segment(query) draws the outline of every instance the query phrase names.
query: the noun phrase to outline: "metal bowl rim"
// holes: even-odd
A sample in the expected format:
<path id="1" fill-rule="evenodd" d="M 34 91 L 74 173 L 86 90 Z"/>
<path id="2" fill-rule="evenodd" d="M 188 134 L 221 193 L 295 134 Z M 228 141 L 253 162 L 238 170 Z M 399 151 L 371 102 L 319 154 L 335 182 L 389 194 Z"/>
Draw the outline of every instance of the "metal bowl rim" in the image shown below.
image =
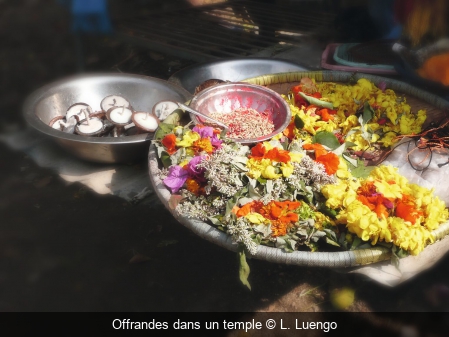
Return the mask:
<path id="1" fill-rule="evenodd" d="M 289 124 L 291 120 L 291 111 L 289 106 L 285 100 L 280 94 L 273 90 L 269 88 L 259 85 L 240 82 L 234 83 L 222 83 L 214 85 L 202 91 L 193 97 L 190 103 L 190 106 L 194 107 L 195 103 L 197 103 L 202 97 L 207 95 L 209 92 L 218 88 L 222 88 L 225 89 L 231 87 L 235 88 L 238 87 L 253 88 L 253 89 L 268 93 L 268 94 L 277 98 L 281 103 L 284 107 L 286 112 L 286 118 L 284 122 L 273 132 L 267 135 L 262 136 L 257 138 L 247 139 L 232 139 L 236 142 L 243 144 L 250 144 L 258 142 L 267 140 L 273 137 L 283 131 Z M 190 113 L 190 117 L 193 122 L 199 122 L 196 116 Z"/>

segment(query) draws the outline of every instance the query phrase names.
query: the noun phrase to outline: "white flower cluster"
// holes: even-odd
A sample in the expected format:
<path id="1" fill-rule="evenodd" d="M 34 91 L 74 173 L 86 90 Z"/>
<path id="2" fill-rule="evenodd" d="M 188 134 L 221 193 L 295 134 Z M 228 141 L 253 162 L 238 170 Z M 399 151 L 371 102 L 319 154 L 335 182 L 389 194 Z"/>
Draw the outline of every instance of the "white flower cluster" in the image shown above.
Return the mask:
<path id="1" fill-rule="evenodd" d="M 260 201 L 262 201 L 265 205 L 274 200 L 282 200 L 281 196 L 283 196 L 284 192 L 286 192 L 288 188 L 288 186 L 287 182 L 282 179 L 276 179 L 272 181 L 272 185 L 270 189 L 266 189 L 266 191 L 261 198 Z"/>
<path id="2" fill-rule="evenodd" d="M 308 156 L 304 156 L 300 163 L 293 163 L 294 169 L 293 173 L 287 180 L 291 185 L 298 189 L 300 189 L 303 182 L 306 186 L 310 186 L 313 191 L 320 191 L 323 185 L 331 184 L 335 184 L 335 178 L 331 176 L 326 173 L 324 165 L 316 162 Z"/>
<path id="3" fill-rule="evenodd" d="M 257 253 L 258 245 L 252 240 L 251 236 L 252 230 L 251 226 L 244 217 L 240 217 L 235 222 L 227 224 L 227 233 L 231 235 L 234 242 L 238 243 L 242 243 L 252 256 Z"/>
<path id="4" fill-rule="evenodd" d="M 205 175 L 208 181 L 208 189 L 206 186 L 206 191 L 210 191 L 214 187 L 221 193 L 228 197 L 230 197 L 234 195 L 242 189 L 243 185 L 241 178 L 242 169 L 237 167 L 232 163 L 235 161 L 236 153 L 235 149 L 231 146 L 223 143 L 222 149 L 218 150 L 207 159 L 198 164 L 196 168 L 203 168 L 206 170 Z"/>
<path id="5" fill-rule="evenodd" d="M 223 213 L 225 209 L 225 201 L 218 197 L 216 197 L 212 200 L 208 199 L 213 197 L 197 196 L 183 189 L 183 197 L 185 197 L 183 201 L 177 205 L 176 210 L 179 214 L 183 214 L 189 218 L 195 218 L 199 219 L 203 221 L 207 221 L 211 217 Z"/>

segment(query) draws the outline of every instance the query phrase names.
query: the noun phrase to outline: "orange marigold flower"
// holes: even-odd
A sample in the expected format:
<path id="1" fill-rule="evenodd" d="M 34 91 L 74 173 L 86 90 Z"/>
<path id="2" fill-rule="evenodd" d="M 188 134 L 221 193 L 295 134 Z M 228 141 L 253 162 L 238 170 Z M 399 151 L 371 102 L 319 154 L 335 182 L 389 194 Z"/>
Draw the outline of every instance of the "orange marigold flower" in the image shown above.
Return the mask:
<path id="1" fill-rule="evenodd" d="M 263 206 L 263 203 L 259 201 L 254 201 L 247 203 L 236 211 L 235 213 L 237 216 L 238 217 L 246 216 L 248 214 L 252 212 L 257 212 L 263 215 L 260 211 L 260 210 Z"/>
<path id="2" fill-rule="evenodd" d="M 372 211 L 375 209 L 375 205 L 371 203 L 365 195 L 358 195 L 357 198 L 358 202 L 359 201 L 366 206 Z"/>
<path id="3" fill-rule="evenodd" d="M 283 209 L 275 203 L 270 203 L 270 215 L 271 215 L 273 219 L 278 219 L 282 214 Z"/>
<path id="4" fill-rule="evenodd" d="M 297 222 L 299 219 L 299 215 L 295 213 L 288 213 L 284 216 L 281 216 L 279 219 L 280 221 L 288 224 Z"/>
<path id="5" fill-rule="evenodd" d="M 387 218 L 389 215 L 387 208 L 382 202 L 378 202 L 375 207 L 375 210 L 374 210 L 378 217 L 378 218 L 382 218 L 383 217 Z"/>
<path id="6" fill-rule="evenodd" d="M 266 150 L 263 144 L 261 143 L 257 143 L 251 150 L 251 158 L 258 159 L 262 159 L 264 156 L 266 152 Z"/>
<path id="7" fill-rule="evenodd" d="M 298 208 L 299 206 L 300 208 L 301 202 L 297 201 L 287 201 L 289 200 L 283 202 L 287 205 L 289 211 L 290 210 L 294 210 Z"/>
<path id="8" fill-rule="evenodd" d="M 321 116 L 321 120 L 326 121 L 333 120 L 334 117 L 332 116 L 331 111 L 330 109 L 324 108 L 316 112 L 317 115 Z"/>
<path id="9" fill-rule="evenodd" d="M 339 165 L 339 159 L 337 155 L 331 152 L 328 153 L 320 156 L 315 159 L 318 162 L 323 164 L 325 168 L 326 173 L 330 175 L 336 173 Z"/>
<path id="10" fill-rule="evenodd" d="M 418 219 L 423 215 L 423 212 L 416 209 L 416 205 L 410 197 L 406 195 L 404 195 L 402 199 L 403 200 L 398 201 L 395 211 L 395 215 L 403 219 L 412 223 L 413 224 L 415 224 Z"/>
<path id="11" fill-rule="evenodd" d="M 168 134 L 162 139 L 162 143 L 166 150 L 170 155 L 176 152 L 176 135 L 174 134 Z"/>
<path id="12" fill-rule="evenodd" d="M 288 227 L 287 223 L 286 223 L 279 221 L 272 221 L 271 224 L 271 229 L 272 231 L 271 236 L 273 237 L 284 236 L 287 232 Z"/>
<path id="13" fill-rule="evenodd" d="M 293 118 L 291 123 L 283 130 L 283 135 L 287 137 L 290 140 L 294 139 L 295 135 L 294 131 L 295 127 L 294 121 Z"/>
<path id="14" fill-rule="evenodd" d="M 194 142 L 192 147 L 195 152 L 195 153 L 199 153 L 203 151 L 210 154 L 213 153 L 214 148 L 213 147 L 211 143 L 209 138 L 203 138 Z"/>
<path id="15" fill-rule="evenodd" d="M 201 190 L 201 185 L 194 179 L 189 177 L 186 181 L 186 186 L 187 190 L 196 195 L 199 195 Z"/>
<path id="16" fill-rule="evenodd" d="M 286 163 L 290 162 L 291 158 L 288 151 L 284 150 L 281 150 L 277 148 L 273 148 L 266 153 L 264 157 L 273 161 Z"/>
<path id="17" fill-rule="evenodd" d="M 312 143 L 314 144 L 304 144 L 303 147 L 306 150 L 311 150 L 315 151 L 315 158 L 317 158 L 328 153 L 328 152 L 321 144 L 317 143 Z"/>

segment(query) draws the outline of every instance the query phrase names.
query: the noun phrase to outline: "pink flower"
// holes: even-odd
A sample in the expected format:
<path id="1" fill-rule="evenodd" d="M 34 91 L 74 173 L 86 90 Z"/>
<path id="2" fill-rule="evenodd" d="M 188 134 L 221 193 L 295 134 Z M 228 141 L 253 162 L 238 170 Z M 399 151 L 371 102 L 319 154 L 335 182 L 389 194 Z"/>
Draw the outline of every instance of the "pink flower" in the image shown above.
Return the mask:
<path id="1" fill-rule="evenodd" d="M 202 138 L 212 138 L 213 136 L 214 129 L 211 127 L 204 126 L 200 126 L 196 125 L 192 130 L 192 131 L 197 132 L 200 136 Z"/>
<path id="2" fill-rule="evenodd" d="M 204 158 L 205 160 L 205 156 L 194 156 L 196 157 L 192 158 L 186 166 L 187 171 L 190 177 L 191 177 L 200 182 L 205 182 L 204 173 L 205 169 L 203 168 L 198 169 L 197 166 Z"/>
<path id="3" fill-rule="evenodd" d="M 188 175 L 188 171 L 183 168 L 180 166 L 176 165 L 169 168 L 169 173 L 167 177 L 163 180 L 163 183 L 169 188 L 170 188 L 172 193 L 175 193 L 179 191 L 179 190 L 184 184 L 187 179 Z"/>

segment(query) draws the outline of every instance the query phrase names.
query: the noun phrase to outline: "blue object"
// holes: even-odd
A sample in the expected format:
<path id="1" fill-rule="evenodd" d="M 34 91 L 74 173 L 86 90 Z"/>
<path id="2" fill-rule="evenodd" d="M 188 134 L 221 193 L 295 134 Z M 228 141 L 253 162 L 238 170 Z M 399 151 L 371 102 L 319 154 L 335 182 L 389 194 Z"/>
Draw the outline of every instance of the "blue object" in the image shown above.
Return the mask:
<path id="1" fill-rule="evenodd" d="M 74 32 L 97 33 L 108 34 L 112 32 L 112 27 L 107 6 L 107 0 L 72 0 L 71 6 L 72 20 L 72 29 Z"/>

